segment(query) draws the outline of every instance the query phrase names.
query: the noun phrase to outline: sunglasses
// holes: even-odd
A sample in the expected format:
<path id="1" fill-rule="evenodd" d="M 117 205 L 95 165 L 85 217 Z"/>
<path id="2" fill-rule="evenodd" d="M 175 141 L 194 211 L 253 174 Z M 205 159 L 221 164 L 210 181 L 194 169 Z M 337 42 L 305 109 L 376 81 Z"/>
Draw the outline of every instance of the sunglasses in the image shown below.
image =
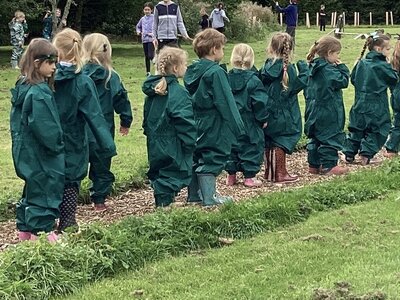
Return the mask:
<path id="1" fill-rule="evenodd" d="M 42 55 L 35 57 L 34 61 L 38 60 L 36 61 L 45 61 L 45 60 L 49 62 L 50 63 L 56 63 L 58 61 L 58 57 L 59 56 L 50 54 L 48 55 Z"/>

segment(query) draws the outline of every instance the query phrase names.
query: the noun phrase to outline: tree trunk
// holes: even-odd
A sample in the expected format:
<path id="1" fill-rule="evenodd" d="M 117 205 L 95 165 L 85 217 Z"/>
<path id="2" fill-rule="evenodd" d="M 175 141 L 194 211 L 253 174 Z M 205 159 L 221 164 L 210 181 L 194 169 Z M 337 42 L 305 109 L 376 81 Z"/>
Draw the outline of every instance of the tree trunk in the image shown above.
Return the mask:
<path id="1" fill-rule="evenodd" d="M 76 2 L 77 6 L 77 10 L 75 18 L 75 20 L 76 29 L 79 33 L 81 30 L 81 23 L 83 11 L 83 7 L 85 2 L 85 0 L 77 0 Z"/>

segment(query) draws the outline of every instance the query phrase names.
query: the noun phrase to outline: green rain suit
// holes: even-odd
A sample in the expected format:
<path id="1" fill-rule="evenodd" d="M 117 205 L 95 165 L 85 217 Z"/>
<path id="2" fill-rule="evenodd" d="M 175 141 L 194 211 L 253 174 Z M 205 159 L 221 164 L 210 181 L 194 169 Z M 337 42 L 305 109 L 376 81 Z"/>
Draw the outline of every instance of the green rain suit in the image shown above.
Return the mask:
<path id="1" fill-rule="evenodd" d="M 193 106 L 198 133 L 197 143 L 194 158 L 194 169 L 197 174 L 210 174 L 217 176 L 223 171 L 231 153 L 232 144 L 236 142 L 237 137 L 244 133 L 244 125 L 235 102 L 229 83 L 226 71 L 220 67 L 218 63 L 207 59 L 201 59 L 196 61 L 188 68 L 184 78 L 185 85 L 189 92 L 193 98 Z"/>
<path id="2" fill-rule="evenodd" d="M 91 78 L 95 83 L 99 98 L 101 108 L 109 131 L 114 139 L 115 132 L 114 112 L 120 115 L 120 127 L 130 128 L 133 119 L 131 107 L 128 97 L 127 92 L 124 87 L 118 74 L 112 70 L 110 79 L 109 72 L 105 68 L 98 64 L 89 63 L 83 67 L 83 73 Z M 89 173 L 89 179 L 93 182 L 90 191 L 90 195 L 93 202 L 97 204 L 105 202 L 105 198 L 110 194 L 115 177 L 111 170 L 111 157 L 104 158 L 101 153 L 94 136 L 90 129 L 88 130 L 89 144 L 89 160 L 90 164 Z"/>
<path id="3" fill-rule="evenodd" d="M 323 169 L 330 169 L 337 165 L 338 159 L 338 151 L 342 150 L 345 140 L 344 126 L 345 124 L 345 111 L 343 101 L 343 94 L 342 90 L 348 86 L 349 82 L 350 72 L 346 65 L 342 64 L 336 65 L 329 63 L 325 58 L 316 58 L 310 63 L 311 74 L 308 89 L 313 92 L 308 94 L 313 98 L 307 99 L 309 110 L 308 116 L 305 125 L 305 133 L 309 139 L 307 146 L 308 154 L 308 162 L 310 167 L 317 168 L 321 165 Z"/>
<path id="4" fill-rule="evenodd" d="M 243 173 L 245 178 L 253 178 L 260 170 L 260 166 L 263 160 L 264 146 L 264 136 L 262 127 L 267 121 L 268 116 L 267 107 L 267 93 L 261 81 L 253 70 L 243 70 L 234 68 L 228 73 L 229 81 L 239 112 L 244 124 L 245 130 L 245 134 L 240 136 L 237 141 L 232 147 L 230 158 L 226 166 L 226 171 L 230 174 L 234 174 L 239 171 Z"/>
<path id="5" fill-rule="evenodd" d="M 173 200 L 176 194 L 184 187 L 188 186 L 191 181 L 192 172 L 193 156 L 197 136 L 197 132 L 195 123 L 191 98 L 186 90 L 178 82 L 177 78 L 173 75 L 169 75 L 164 77 L 167 83 L 167 95 L 162 95 L 156 94 L 154 88 L 162 78 L 161 76 L 150 76 L 144 83 L 142 89 L 147 96 L 145 100 L 143 125 L 144 133 L 147 137 L 147 146 L 149 165 L 149 170 L 147 174 L 151 182 L 153 188 L 157 206 L 165 206 L 170 204 Z"/>
<path id="6" fill-rule="evenodd" d="M 15 169 L 18 176 L 26 182 L 21 200 L 17 205 L 16 221 L 18 230 L 32 233 L 36 235 L 39 232 L 49 232 L 54 229 L 55 219 L 59 217 L 59 206 L 62 200 L 64 185 L 64 177 L 65 163 L 63 134 L 57 109 L 53 94 L 47 83 L 43 82 L 35 85 L 30 85 L 19 81 L 15 88 L 11 90 L 12 96 L 12 105 L 10 117 L 10 125 L 12 141 L 12 153 Z"/>
<path id="7" fill-rule="evenodd" d="M 388 151 L 391 152 L 398 152 L 399 150 L 400 138 L 400 82 L 398 82 L 395 87 L 391 92 L 391 105 L 393 112 L 393 125 L 391 129 L 390 134 L 385 146 Z"/>
<path id="8" fill-rule="evenodd" d="M 283 71 L 283 59 L 268 59 L 260 72 L 262 81 L 267 90 L 268 96 L 268 110 L 269 114 L 268 125 L 264 130 L 265 142 L 265 148 L 269 148 L 278 147 L 283 149 L 285 153 L 290 154 L 294 151 L 295 147 L 301 136 L 302 128 L 302 123 L 300 109 L 297 94 L 307 86 L 309 73 L 309 69 L 307 63 L 301 60 L 297 64 L 298 74 L 296 68 L 293 64 L 289 64 L 287 69 L 289 80 L 288 85 L 288 89 L 285 91 L 282 85 Z"/>
<path id="9" fill-rule="evenodd" d="M 394 88 L 398 80 L 397 73 L 386 60 L 384 55 L 375 51 L 370 51 L 366 56 L 366 58 L 359 61 L 352 71 L 351 76 L 351 82 L 355 88 L 355 101 L 351 109 L 349 119 L 349 134 L 346 140 L 344 154 L 351 159 L 358 153 L 362 156 L 372 158 L 382 147 L 385 143 L 391 127 L 391 123 L 387 92 L 388 87 Z"/>
<path id="10" fill-rule="evenodd" d="M 72 186 L 79 187 L 81 180 L 86 176 L 88 167 L 89 155 L 88 139 L 85 127 L 87 124 L 97 142 L 98 148 L 104 158 L 111 157 L 116 155 L 116 149 L 109 127 L 105 121 L 99 103 L 98 96 L 94 82 L 87 76 L 81 72 L 75 73 L 77 67 L 58 65 L 55 77 L 55 98 L 57 105 L 64 134 L 64 138 L 66 158 L 65 173 L 66 186 Z"/>

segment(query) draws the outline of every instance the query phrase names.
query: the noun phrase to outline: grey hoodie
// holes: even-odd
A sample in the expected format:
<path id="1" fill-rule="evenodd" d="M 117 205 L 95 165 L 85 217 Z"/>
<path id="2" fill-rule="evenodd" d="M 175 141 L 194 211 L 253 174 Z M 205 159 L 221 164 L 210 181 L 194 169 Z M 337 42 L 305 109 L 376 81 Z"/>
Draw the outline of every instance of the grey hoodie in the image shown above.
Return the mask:
<path id="1" fill-rule="evenodd" d="M 188 37 L 188 36 L 183 20 L 179 7 L 176 3 L 172 2 L 165 4 L 163 0 L 154 7 L 154 12 L 153 37 L 159 40 L 169 39 L 167 40 L 177 39 L 177 28 L 183 37 Z"/>

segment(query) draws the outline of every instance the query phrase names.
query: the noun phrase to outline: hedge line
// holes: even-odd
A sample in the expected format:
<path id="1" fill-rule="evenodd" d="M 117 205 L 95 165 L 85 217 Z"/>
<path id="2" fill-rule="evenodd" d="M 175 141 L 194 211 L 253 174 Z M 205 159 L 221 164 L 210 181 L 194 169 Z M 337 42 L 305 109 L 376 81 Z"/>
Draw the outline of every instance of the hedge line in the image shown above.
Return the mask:
<path id="1" fill-rule="evenodd" d="M 43 237 L 38 243 L 23 243 L 0 254 L 0 299 L 47 299 L 52 296 L 71 293 L 86 283 L 96 281 L 102 278 L 114 275 L 128 269 L 139 269 L 146 263 L 173 255 L 179 255 L 191 251 L 221 246 L 219 237 L 246 238 L 265 231 L 306 220 L 312 212 L 338 208 L 344 205 L 376 199 L 397 188 L 400 181 L 400 161 L 393 161 L 375 170 L 367 170 L 328 182 L 285 192 L 270 193 L 257 198 L 226 206 L 217 211 L 207 212 L 197 208 L 174 209 L 170 211 L 161 211 L 142 217 L 129 217 L 118 223 L 109 226 L 91 225 L 83 229 L 80 234 L 66 237 L 63 242 L 50 246 Z"/>

